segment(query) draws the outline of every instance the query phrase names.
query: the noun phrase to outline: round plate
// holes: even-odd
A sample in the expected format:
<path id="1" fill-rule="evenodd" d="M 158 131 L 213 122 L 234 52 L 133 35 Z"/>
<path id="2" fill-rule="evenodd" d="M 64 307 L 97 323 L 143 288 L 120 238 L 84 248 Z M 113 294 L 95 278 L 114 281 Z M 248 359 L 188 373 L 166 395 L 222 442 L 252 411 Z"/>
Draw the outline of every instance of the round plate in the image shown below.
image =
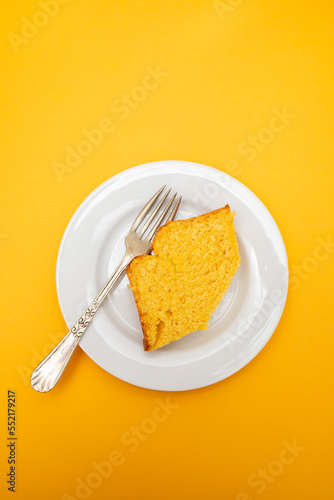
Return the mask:
<path id="1" fill-rule="evenodd" d="M 135 385 L 151 389 L 173 391 L 194 389 L 215 383 L 236 372 L 254 358 L 267 342 L 278 324 L 286 301 L 288 282 L 288 263 L 283 241 L 275 222 L 261 201 L 245 186 L 230 176 L 208 166 L 182 161 L 159 161 L 138 166 L 125 171 L 108 180 L 91 193 L 74 214 L 63 236 L 58 255 L 56 276 L 58 297 L 63 316 L 70 329 L 100 290 L 125 252 L 124 238 L 131 224 L 145 203 L 165 183 L 184 196 L 177 217 L 184 219 L 216 209 L 228 203 L 232 211 L 236 212 L 234 222 L 238 240 L 241 264 L 227 292 L 212 317 L 208 331 L 195 332 L 160 349 L 150 352 L 143 352 L 143 337 L 134 299 L 126 276 L 109 295 L 81 340 L 79 345 L 97 364 L 116 377 Z"/>

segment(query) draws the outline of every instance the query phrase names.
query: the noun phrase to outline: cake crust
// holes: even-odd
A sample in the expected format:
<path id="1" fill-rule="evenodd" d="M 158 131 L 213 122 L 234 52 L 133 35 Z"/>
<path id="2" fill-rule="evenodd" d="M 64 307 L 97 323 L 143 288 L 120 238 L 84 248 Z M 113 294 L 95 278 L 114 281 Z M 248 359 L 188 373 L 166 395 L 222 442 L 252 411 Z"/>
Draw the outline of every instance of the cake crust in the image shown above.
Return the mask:
<path id="1" fill-rule="evenodd" d="M 130 268 L 133 261 L 132 261 L 126 270 L 127 274 L 130 284 L 131 289 L 133 293 L 137 308 L 141 325 L 143 334 L 143 346 L 145 351 L 149 351 L 150 349 L 149 340 L 147 335 L 145 322 L 143 320 L 143 313 L 141 310 L 141 303 L 139 299 L 139 295 L 138 291 L 134 285 L 132 277 L 131 269 Z M 142 255 L 137 257 L 133 260 L 136 260 L 138 264 L 142 259 L 142 258 L 146 256 Z"/>

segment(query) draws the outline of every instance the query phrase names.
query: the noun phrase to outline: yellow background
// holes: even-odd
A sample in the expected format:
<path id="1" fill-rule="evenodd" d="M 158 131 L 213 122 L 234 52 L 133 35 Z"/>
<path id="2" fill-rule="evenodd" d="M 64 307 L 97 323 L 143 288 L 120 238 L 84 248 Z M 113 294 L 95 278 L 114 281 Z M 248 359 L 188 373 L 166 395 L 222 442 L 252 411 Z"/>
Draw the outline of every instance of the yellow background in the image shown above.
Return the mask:
<path id="1" fill-rule="evenodd" d="M 314 257 L 319 237 L 334 239 L 333 216 L 333 84 L 334 8 L 332 0 L 308 1 L 229 0 L 218 2 L 199 0 L 69 1 L 32 36 L 16 46 L 10 33 L 22 36 L 23 18 L 43 23 L 36 13 L 42 10 L 37 0 L 14 0 L 4 5 L 1 17 L 1 198 L 0 202 L 1 306 L 1 402 L 0 406 L 1 464 L 0 498 L 15 494 L 8 492 L 3 476 L 8 472 L 6 407 L 7 388 L 17 392 L 17 500 L 32 500 L 80 498 L 76 492 L 77 479 L 93 481 L 94 462 L 106 461 L 113 450 L 120 450 L 125 461 L 86 498 L 99 499 L 269 499 L 333 499 L 333 290 L 334 256 L 332 247 L 321 253 L 322 259 Z M 240 167 L 234 174 L 264 202 L 278 223 L 286 245 L 293 282 L 281 322 L 267 346 L 251 363 L 227 380 L 197 391 L 166 394 L 134 387 L 107 374 L 79 349 L 56 389 L 42 396 L 28 385 L 29 372 L 66 329 L 56 298 L 55 265 L 60 240 L 72 214 L 91 191 L 115 174 L 138 164 L 163 159 L 193 160 L 227 172 L 230 160 L 238 160 Z M 58 179 L 52 166 L 54 161 L 64 163 L 67 146 L 75 147 L 83 139 L 82 128 L 95 129 L 103 117 L 112 119 L 116 127 L 81 163 Z M 141 84 L 149 66 L 169 74 L 124 120 L 110 109 L 111 103 Z M 250 161 L 237 151 L 240 144 L 269 125 L 274 109 L 285 109 L 295 117 Z M 178 406 L 134 452 L 120 442 L 122 434 L 145 421 L 168 394 L 171 403 Z M 295 442 L 304 449 L 281 472 L 278 460 L 287 443 Z M 269 469 L 280 473 L 265 480 L 265 492 L 249 484 L 260 469 Z"/>

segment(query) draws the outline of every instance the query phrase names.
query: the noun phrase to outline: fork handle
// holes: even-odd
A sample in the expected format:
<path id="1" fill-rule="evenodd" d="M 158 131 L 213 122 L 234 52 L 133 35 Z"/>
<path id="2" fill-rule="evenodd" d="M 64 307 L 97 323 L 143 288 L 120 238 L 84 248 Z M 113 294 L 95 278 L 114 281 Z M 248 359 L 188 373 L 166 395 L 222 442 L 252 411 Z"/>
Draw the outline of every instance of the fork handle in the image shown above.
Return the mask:
<path id="1" fill-rule="evenodd" d="M 102 303 L 120 277 L 127 266 L 134 257 L 127 252 L 119 265 L 112 274 L 102 289 L 90 305 L 66 335 L 46 357 L 42 361 L 35 369 L 32 374 L 30 382 L 33 388 L 39 392 L 48 392 L 56 385 L 69 361 L 82 336 L 86 330 Z"/>

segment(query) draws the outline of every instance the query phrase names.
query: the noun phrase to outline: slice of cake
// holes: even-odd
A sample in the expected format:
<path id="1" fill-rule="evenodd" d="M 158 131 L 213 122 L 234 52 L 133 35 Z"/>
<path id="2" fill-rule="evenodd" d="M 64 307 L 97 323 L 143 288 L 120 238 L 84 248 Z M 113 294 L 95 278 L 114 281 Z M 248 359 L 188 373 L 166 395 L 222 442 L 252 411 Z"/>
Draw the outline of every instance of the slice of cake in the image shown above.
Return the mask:
<path id="1" fill-rule="evenodd" d="M 127 273 L 137 306 L 144 336 L 144 350 L 151 351 L 161 347 L 194 331 L 207 329 L 210 318 L 227 290 L 240 262 L 235 231 L 229 205 L 202 215 L 185 220 L 171 221 L 159 229 L 154 238 L 152 247 L 155 255 L 145 255 L 135 258 L 128 267 Z"/>

